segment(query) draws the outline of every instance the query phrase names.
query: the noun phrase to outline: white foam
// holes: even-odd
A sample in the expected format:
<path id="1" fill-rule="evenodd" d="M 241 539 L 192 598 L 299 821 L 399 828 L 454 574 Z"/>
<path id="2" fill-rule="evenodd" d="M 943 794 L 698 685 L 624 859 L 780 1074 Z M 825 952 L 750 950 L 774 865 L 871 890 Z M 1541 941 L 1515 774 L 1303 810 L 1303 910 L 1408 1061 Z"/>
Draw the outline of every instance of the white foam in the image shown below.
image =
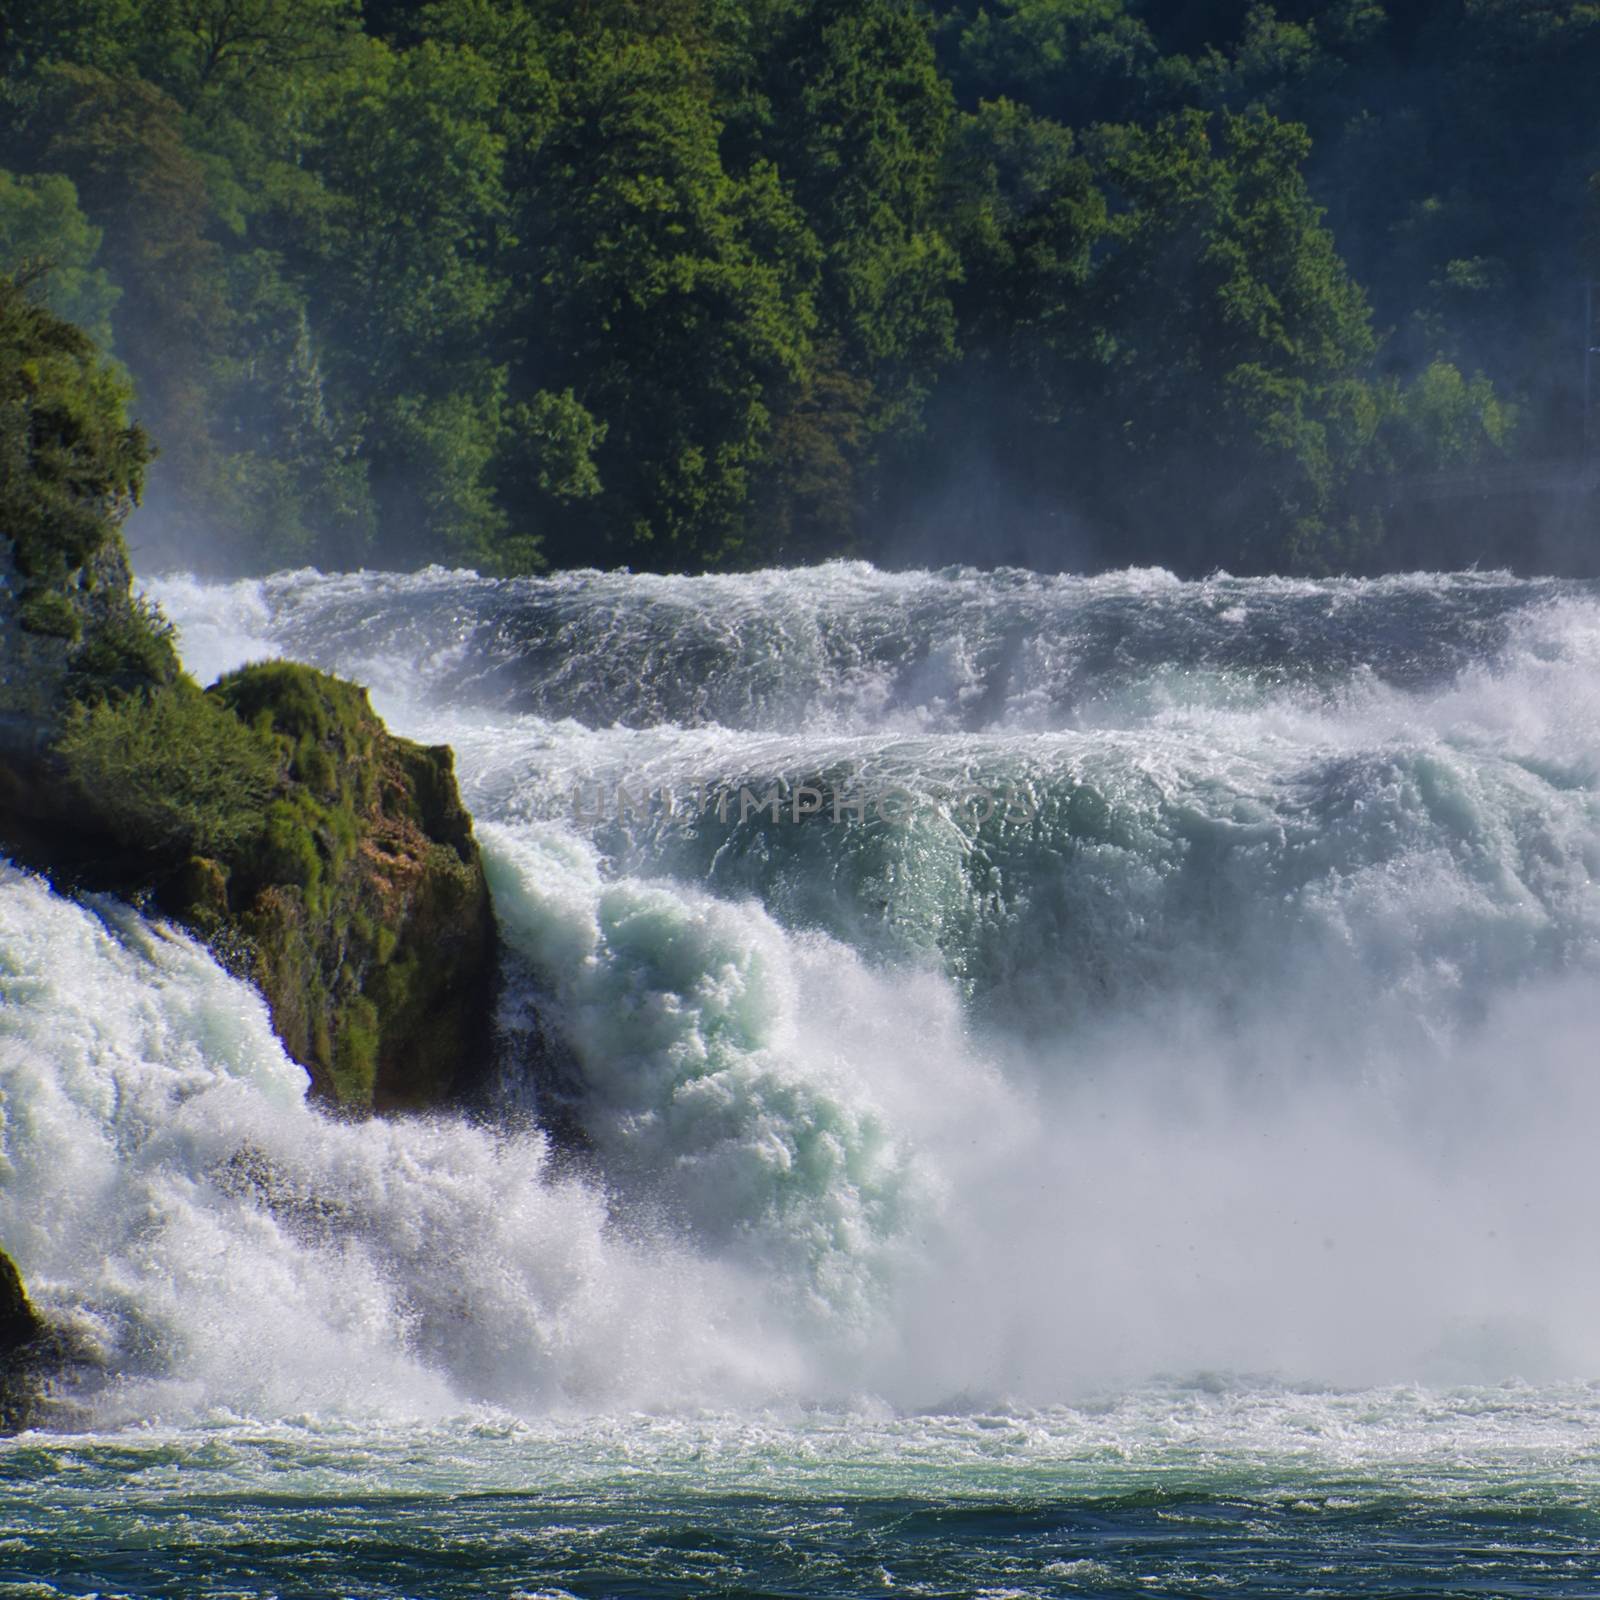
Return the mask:
<path id="1" fill-rule="evenodd" d="M 453 1119 L 352 1123 L 327 1119 L 303 1102 L 304 1075 L 277 1046 L 258 995 L 220 970 L 190 941 L 107 904 L 87 909 L 54 896 L 39 882 L 0 867 L 0 1233 L 44 1307 L 71 1314 L 101 1345 L 119 1384 L 97 1402 L 102 1417 L 190 1416 L 220 1407 L 264 1417 L 313 1412 L 430 1414 L 478 1397 L 523 1409 L 681 1403 L 742 1391 L 767 1394 L 797 1380 L 800 1368 L 779 1327 L 767 1327 L 761 1287 L 667 1240 L 612 1226 L 603 1192 L 552 1175 L 541 1135 L 491 1132 Z"/>

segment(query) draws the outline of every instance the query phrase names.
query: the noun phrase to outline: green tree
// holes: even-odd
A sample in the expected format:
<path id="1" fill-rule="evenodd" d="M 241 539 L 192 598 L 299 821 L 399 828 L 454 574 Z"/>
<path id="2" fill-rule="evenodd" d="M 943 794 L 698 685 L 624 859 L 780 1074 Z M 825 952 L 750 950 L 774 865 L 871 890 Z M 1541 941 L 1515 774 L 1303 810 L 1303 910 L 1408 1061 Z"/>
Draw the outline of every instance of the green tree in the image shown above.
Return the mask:
<path id="1" fill-rule="evenodd" d="M 235 112 L 242 101 L 297 99 L 295 91 L 313 83 L 342 59 L 344 43 L 360 29 L 359 0 L 171 0 L 147 10 L 130 55 L 138 72 L 206 119 Z"/>
<path id="2" fill-rule="evenodd" d="M 140 79 L 109 76 L 95 69 L 60 64 L 46 69 L 38 117 L 48 128 L 41 165 L 69 176 L 91 221 L 104 231 L 103 261 L 122 294 L 113 312 L 114 348 L 136 378 L 138 414 L 152 431 L 168 442 L 150 485 L 150 498 L 166 518 L 199 532 L 204 528 L 206 494 L 215 472 L 210 424 L 210 377 L 221 351 L 227 318 L 221 249 L 209 235 L 211 213 L 204 169 L 183 138 L 181 111 L 169 97 Z"/>
<path id="3" fill-rule="evenodd" d="M 1158 58 L 1157 45 L 1144 21 L 1122 0 L 997 0 L 993 9 L 983 8 L 959 29 L 953 54 L 953 80 L 965 103 L 975 108 L 980 100 L 1011 99 L 1047 117 L 1077 127 L 1127 114 L 1140 97 Z"/>
<path id="4" fill-rule="evenodd" d="M 1097 138 L 1097 167 L 1111 202 L 1106 254 L 1096 267 L 1089 306 L 1096 336 L 1077 369 L 1081 425 L 1093 444 L 1097 496 L 1112 508 L 1120 540 L 1141 559 L 1172 550 L 1190 567 L 1215 558 L 1258 569 L 1288 555 L 1315 564 L 1342 463 L 1361 447 L 1375 418 L 1355 390 L 1376 347 L 1365 296 L 1346 271 L 1299 168 L 1309 148 L 1305 131 L 1258 112 L 1240 116 L 1225 112 L 1213 119 L 1194 112 L 1145 128 L 1107 128 Z"/>
<path id="5" fill-rule="evenodd" d="M 348 432 L 359 436 L 390 560 L 480 559 L 490 554 L 503 523 L 488 476 L 503 428 L 504 370 L 488 349 L 504 286 L 492 263 L 504 243 L 503 139 L 493 128 L 498 83 L 486 64 L 470 50 L 428 43 L 406 53 L 369 39 L 328 83 L 318 120 L 305 139 L 305 162 L 315 173 L 315 185 L 285 181 L 254 231 L 282 253 L 292 276 L 316 291 L 312 327 L 326 329 L 320 368 Z"/>
<path id="6" fill-rule="evenodd" d="M 111 317 L 120 294 L 105 270 L 93 265 L 103 235 L 81 211 L 72 182 L 60 173 L 18 177 L 0 168 L 0 273 L 39 275 L 45 302 L 60 316 L 78 325 L 103 349 L 112 343 Z"/>
<path id="7" fill-rule="evenodd" d="M 802 380 L 814 313 L 804 283 L 808 244 L 802 222 L 770 166 L 759 163 L 737 180 L 723 167 L 711 85 L 681 35 L 659 32 L 659 18 L 642 7 L 614 6 L 598 25 L 567 31 L 549 46 L 559 106 L 551 132 L 521 158 L 516 227 L 519 237 L 517 319 L 528 339 L 516 376 L 527 392 L 524 441 L 525 475 L 514 488 L 521 519 L 550 529 L 549 552 L 560 562 L 635 562 L 679 568 L 734 558 L 744 538 L 753 471 L 763 460 L 772 421 L 771 399 Z M 565 437 L 580 437 L 588 463 L 580 472 L 551 475 L 545 464 L 553 408 L 538 395 L 567 395 Z"/>
<path id="8" fill-rule="evenodd" d="M 102 358 L 85 334 L 37 303 L 12 278 L 0 275 L 0 527 L 23 577 L 41 585 L 61 585 L 114 537 L 118 520 L 139 496 L 151 450 L 143 430 L 127 422 L 127 380 Z"/>
<path id="9" fill-rule="evenodd" d="M 377 521 L 356 426 L 331 404 L 321 342 L 312 326 L 305 291 L 286 277 L 279 257 L 259 247 L 232 256 L 226 269 L 230 325 L 226 350 L 215 371 L 213 428 L 224 448 L 209 492 L 224 568 L 249 563 L 282 567 L 316 561 L 332 566 L 354 566 L 371 560 Z"/>
<path id="10" fill-rule="evenodd" d="M 738 132 L 755 159 L 769 159 L 788 184 L 823 252 L 817 299 L 821 326 L 837 342 L 845 373 L 872 385 L 872 429 L 915 427 L 918 408 L 936 371 L 955 353 L 955 326 L 949 291 L 958 269 L 940 217 L 942 163 L 953 112 L 950 90 L 938 73 L 927 16 L 906 0 L 786 0 L 763 15 L 761 123 Z"/>
<path id="11" fill-rule="evenodd" d="M 1451 364 L 1437 359 L 1408 383 L 1392 385 L 1381 436 L 1381 466 L 1387 471 L 1405 474 L 1475 467 L 1502 457 L 1512 440 L 1516 421 L 1515 410 L 1496 393 L 1490 381 L 1480 372 L 1469 379 Z"/>
<path id="12" fill-rule="evenodd" d="M 945 376 L 931 399 L 927 435 L 896 461 L 893 498 L 912 542 L 924 531 L 938 539 L 940 521 L 956 510 L 961 540 L 976 522 L 999 534 L 1008 518 L 1027 517 L 1030 554 L 1042 556 L 1055 547 L 1064 558 L 1068 531 L 1057 524 L 1074 491 L 1074 398 L 1092 337 L 1086 320 L 1095 249 L 1107 230 L 1106 204 L 1072 131 L 1003 99 L 960 118 L 948 154 L 949 230 L 964 269 L 954 299 L 962 345 L 960 361 Z"/>
<path id="13" fill-rule="evenodd" d="M 1286 560 L 1305 567 L 1343 558 L 1351 531 L 1340 518 L 1339 490 L 1372 438 L 1380 411 L 1363 378 L 1376 345 L 1363 295 L 1345 271 L 1299 169 L 1308 148 L 1304 132 L 1266 116 L 1191 113 L 1154 124 L 1097 129 L 1080 157 L 1069 133 L 1010 104 L 997 104 L 964 123 L 958 143 L 959 232 L 968 272 L 961 303 L 970 346 L 950 403 L 941 400 L 929 454 L 972 470 L 975 458 L 1035 515 L 1041 506 L 1062 519 L 1063 554 L 1081 555 L 1085 528 L 1100 559 L 1259 569 Z M 974 392 L 987 419 L 975 438 L 967 421 Z"/>

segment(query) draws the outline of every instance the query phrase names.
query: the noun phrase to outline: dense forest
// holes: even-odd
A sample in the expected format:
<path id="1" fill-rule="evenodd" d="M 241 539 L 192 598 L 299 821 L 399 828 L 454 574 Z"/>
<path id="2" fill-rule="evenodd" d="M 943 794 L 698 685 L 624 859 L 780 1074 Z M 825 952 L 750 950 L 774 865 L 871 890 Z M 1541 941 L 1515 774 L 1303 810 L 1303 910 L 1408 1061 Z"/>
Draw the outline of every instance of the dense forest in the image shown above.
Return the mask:
<path id="1" fill-rule="evenodd" d="M 1588 418 L 1586 297 L 1600 184 L 1600 5 L 1565 0 L 477 0 L 0 0 L 0 270 L 87 332 L 125 368 L 139 422 L 161 449 L 131 533 L 138 561 L 223 571 L 444 562 L 505 574 L 578 564 L 689 571 L 819 559 L 1018 561 L 1049 569 L 1159 562 L 1181 571 L 1350 571 L 1482 561 L 1599 571 Z"/>

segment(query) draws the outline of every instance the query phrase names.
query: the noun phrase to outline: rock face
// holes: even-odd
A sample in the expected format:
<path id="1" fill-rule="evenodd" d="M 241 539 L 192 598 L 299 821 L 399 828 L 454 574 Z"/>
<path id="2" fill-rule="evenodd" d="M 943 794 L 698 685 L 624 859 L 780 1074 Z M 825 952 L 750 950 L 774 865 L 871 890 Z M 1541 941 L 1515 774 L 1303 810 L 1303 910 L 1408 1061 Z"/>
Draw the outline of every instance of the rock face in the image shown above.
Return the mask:
<path id="1" fill-rule="evenodd" d="M 40 590 L 18 571 L 14 544 L 0 528 L 0 847 L 26 860 L 49 863 L 64 877 L 119 887 L 116 848 L 105 836 L 97 806 L 85 803 L 61 781 L 62 764 L 54 748 L 66 717 L 85 693 L 147 692 L 177 680 L 180 671 L 174 653 L 131 596 L 131 578 L 120 536 L 110 540 L 53 592 L 62 602 L 51 614 L 72 619 L 73 631 L 40 633 L 28 626 L 27 616 Z"/>
<path id="2" fill-rule="evenodd" d="M 0 1357 L 8 1356 L 42 1336 L 44 1329 L 43 1321 L 33 1309 L 15 1264 L 4 1251 L 0 1249 Z"/>
<path id="3" fill-rule="evenodd" d="M 166 623 L 134 598 L 120 525 L 136 499 L 148 445 L 123 416 L 123 394 L 89 342 L 0 277 L 0 850 L 62 882 L 147 899 L 207 940 L 229 966 L 259 984 L 287 1050 L 310 1072 L 314 1094 L 346 1112 L 427 1108 L 448 1102 L 487 1059 L 497 937 L 487 884 L 447 747 L 425 748 L 389 734 L 359 687 L 283 661 L 248 667 L 204 692 L 182 673 Z"/>
<path id="4" fill-rule="evenodd" d="M 0 747 L 15 755 L 41 754 L 57 732 L 61 703 L 69 691 L 73 663 L 86 634 L 93 640 L 118 621 L 118 612 L 128 608 L 131 577 L 119 542 L 107 542 L 62 588 L 52 591 L 55 604 L 40 605 L 40 587 L 19 570 L 14 543 L 8 538 L 0 541 L 0 604 L 6 608 L 8 625 L 0 635 Z"/>
<path id="5" fill-rule="evenodd" d="M 424 1108 L 447 1102 L 488 1055 L 497 937 L 485 875 L 446 747 L 423 747 L 391 735 L 372 711 L 365 690 L 306 667 L 278 662 L 245 668 L 218 683 L 211 697 L 281 751 L 284 780 L 265 808 L 263 828 L 217 857 L 194 855 L 160 889 L 163 907 L 224 950 L 237 950 L 270 1004 L 276 1030 L 288 1050 L 312 1074 L 314 1093 L 347 1110 Z"/>
<path id="6" fill-rule="evenodd" d="M 33 1308 L 15 1263 L 0 1249 L 0 1436 L 31 1427 L 81 1427 L 88 1418 L 78 1396 L 102 1371 L 99 1352 L 77 1331 L 51 1322 Z"/>
<path id="7" fill-rule="evenodd" d="M 0 1249 L 0 1434 L 14 1432 L 28 1425 L 39 1397 L 41 1366 L 46 1365 L 48 1330 L 44 1320 L 34 1311 L 14 1262 Z"/>

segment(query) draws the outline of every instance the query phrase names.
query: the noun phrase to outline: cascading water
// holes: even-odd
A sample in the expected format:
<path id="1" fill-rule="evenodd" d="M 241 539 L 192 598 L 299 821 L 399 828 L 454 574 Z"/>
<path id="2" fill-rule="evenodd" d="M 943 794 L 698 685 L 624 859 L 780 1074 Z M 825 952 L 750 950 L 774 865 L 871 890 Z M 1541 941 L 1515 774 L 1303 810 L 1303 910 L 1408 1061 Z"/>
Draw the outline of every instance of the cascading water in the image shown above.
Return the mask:
<path id="1" fill-rule="evenodd" d="M 402 1440 L 470 1440 L 574 1485 L 639 1472 L 679 1493 L 685 1461 L 733 1494 L 759 1469 L 809 1504 L 859 1472 L 877 1495 L 916 1494 L 922 1467 L 975 1494 L 1128 1485 L 1113 1463 L 1140 1458 L 1183 1480 L 1206 1450 L 1241 1496 L 1294 1476 L 1402 1474 L 1446 1505 L 1451 1451 L 1511 1462 L 1581 1499 L 1595 1480 L 1570 1449 L 1600 1413 L 1600 1286 L 1589 1150 L 1600 1107 L 1592 1063 L 1600 1016 L 1600 592 L 1489 575 L 1329 582 L 880 572 L 840 566 L 700 579 L 583 574 L 504 583 L 451 572 L 154 584 L 197 677 L 279 653 L 358 677 L 399 732 L 455 745 L 512 962 L 507 1025 L 535 1010 L 554 1074 L 509 1076 L 485 1119 L 338 1124 L 309 1109 L 255 997 L 186 940 L 112 905 L 67 903 L 16 871 L 0 879 L 0 1233 L 45 1301 L 67 1306 L 108 1364 L 79 1420 L 103 1430 L 140 1420 L 216 1438 L 218 1483 L 257 1483 L 263 1427 L 358 1437 L 384 1481 L 435 1493 L 449 1470 L 401 1468 Z M 1119 1568 L 1085 1546 L 1012 1573 L 1027 1594 L 1114 1587 Z M 555 1150 L 526 1113 L 556 1093 L 582 1152 Z M 307 1494 L 331 1467 L 311 1452 L 290 1473 Z"/>

